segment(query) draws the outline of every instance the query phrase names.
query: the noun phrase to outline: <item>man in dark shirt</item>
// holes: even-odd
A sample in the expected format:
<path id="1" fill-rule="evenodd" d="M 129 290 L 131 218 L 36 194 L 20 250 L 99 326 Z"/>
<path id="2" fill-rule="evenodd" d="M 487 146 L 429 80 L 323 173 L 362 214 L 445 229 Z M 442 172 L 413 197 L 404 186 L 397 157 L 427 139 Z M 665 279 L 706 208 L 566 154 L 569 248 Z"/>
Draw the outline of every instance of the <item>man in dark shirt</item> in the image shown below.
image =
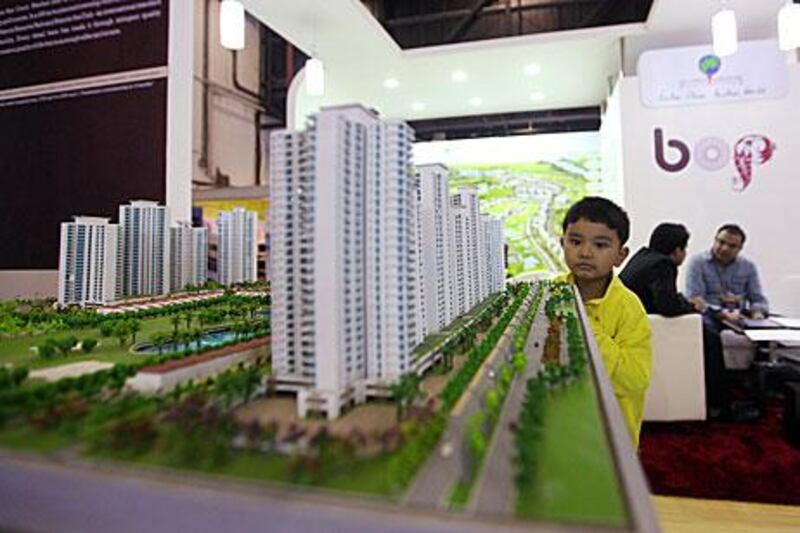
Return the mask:
<path id="1" fill-rule="evenodd" d="M 650 238 L 649 246 L 641 248 L 628 262 L 619 276 L 625 285 L 638 295 L 648 313 L 671 317 L 696 312 L 695 306 L 676 290 L 676 283 L 678 268 L 685 260 L 689 234 L 684 225 L 671 223 L 662 223 L 655 228 Z"/>
<path id="2" fill-rule="evenodd" d="M 671 317 L 703 311 L 701 303 L 694 304 L 677 291 L 676 284 L 678 269 L 685 259 L 689 236 L 687 229 L 682 224 L 662 223 L 657 226 L 651 234 L 649 246 L 641 248 L 628 262 L 619 276 L 620 280 L 639 297 L 648 313 Z M 718 417 L 734 421 L 750 420 L 759 416 L 759 412 L 752 404 L 743 402 L 731 403 L 729 397 L 719 328 L 710 328 L 704 320 L 703 331 L 705 380 L 706 384 L 706 398 L 709 415 L 712 419 Z"/>

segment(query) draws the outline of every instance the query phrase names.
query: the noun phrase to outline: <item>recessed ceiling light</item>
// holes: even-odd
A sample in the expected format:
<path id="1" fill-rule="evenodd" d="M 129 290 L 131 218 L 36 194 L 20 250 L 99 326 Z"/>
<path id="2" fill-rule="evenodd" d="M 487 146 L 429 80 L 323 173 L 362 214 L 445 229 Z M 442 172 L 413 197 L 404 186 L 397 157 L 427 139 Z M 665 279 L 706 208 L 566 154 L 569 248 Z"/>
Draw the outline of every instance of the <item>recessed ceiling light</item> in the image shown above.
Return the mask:
<path id="1" fill-rule="evenodd" d="M 541 71 L 541 66 L 536 63 L 530 63 L 524 66 L 523 72 L 527 76 L 532 77 L 538 75 Z"/>
<path id="2" fill-rule="evenodd" d="M 394 89 L 398 87 L 399 86 L 399 82 L 396 78 L 390 77 L 391 78 L 386 78 L 383 83 L 384 87 L 388 89 Z"/>
<path id="3" fill-rule="evenodd" d="M 411 109 L 415 111 L 421 111 L 425 109 L 425 104 L 421 102 L 413 102 L 411 105 Z"/>
<path id="4" fill-rule="evenodd" d="M 457 83 L 466 81 L 468 77 L 466 72 L 462 70 L 456 70 L 451 73 L 451 79 L 453 82 L 457 82 Z"/>
<path id="5" fill-rule="evenodd" d="M 536 101 L 536 102 L 544 100 L 545 96 L 543 92 L 539 91 L 535 91 L 530 94 L 530 98 L 532 101 Z"/>
<path id="6" fill-rule="evenodd" d="M 473 97 L 469 99 L 469 104 L 474 107 L 477 107 L 481 105 L 483 101 L 480 97 Z"/>

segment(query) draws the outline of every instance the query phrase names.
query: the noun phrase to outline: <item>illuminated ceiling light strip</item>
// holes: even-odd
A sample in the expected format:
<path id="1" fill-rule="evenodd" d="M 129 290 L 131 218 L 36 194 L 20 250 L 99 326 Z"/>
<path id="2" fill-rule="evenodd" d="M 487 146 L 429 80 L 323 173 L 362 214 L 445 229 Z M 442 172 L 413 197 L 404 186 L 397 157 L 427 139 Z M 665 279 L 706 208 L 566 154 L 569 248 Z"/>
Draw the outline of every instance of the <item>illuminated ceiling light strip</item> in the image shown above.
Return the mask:
<path id="1" fill-rule="evenodd" d="M 306 93 L 310 96 L 320 96 L 324 95 L 324 65 L 320 59 L 312 57 L 305 62 L 305 75 Z"/>
<path id="2" fill-rule="evenodd" d="M 541 71 L 541 66 L 536 63 L 528 63 L 523 69 L 524 74 L 529 77 L 533 77 L 538 75 Z"/>
<path id="3" fill-rule="evenodd" d="M 462 70 L 456 70 L 451 73 L 451 80 L 454 82 L 459 83 L 463 82 L 467 80 L 468 76 L 466 72 Z"/>
<path id="4" fill-rule="evenodd" d="M 778 17 L 778 28 L 779 46 L 781 50 L 790 50 L 800 47 L 800 4 L 795 4 L 790 0 L 779 10 Z"/>
<path id="5" fill-rule="evenodd" d="M 235 0 L 223 0 L 220 5 L 220 42 L 223 47 L 233 50 L 242 50 L 245 46 L 245 13 L 244 8 L 240 2 Z"/>
<path id="6" fill-rule="evenodd" d="M 717 56 L 724 57 L 734 54 L 738 49 L 738 44 L 737 25 L 735 13 L 732 9 L 722 9 L 712 17 L 712 28 L 713 48 L 714 52 Z"/>

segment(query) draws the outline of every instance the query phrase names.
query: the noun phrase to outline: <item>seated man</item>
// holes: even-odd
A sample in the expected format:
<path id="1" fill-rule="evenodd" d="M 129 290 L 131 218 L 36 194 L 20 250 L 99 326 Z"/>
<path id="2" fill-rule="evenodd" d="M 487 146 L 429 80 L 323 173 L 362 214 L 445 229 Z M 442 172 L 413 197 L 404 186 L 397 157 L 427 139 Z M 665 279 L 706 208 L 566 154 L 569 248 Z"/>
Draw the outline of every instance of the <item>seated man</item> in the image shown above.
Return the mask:
<path id="1" fill-rule="evenodd" d="M 768 302 L 762 291 L 758 273 L 754 263 L 739 255 L 746 239 L 744 231 L 736 224 L 726 224 L 718 229 L 711 249 L 692 257 L 688 266 L 686 285 L 686 295 L 701 311 L 710 308 L 717 319 L 738 320 L 744 311 L 754 318 L 764 318 L 768 312 Z"/>
<path id="2" fill-rule="evenodd" d="M 669 317 L 698 312 L 705 309 L 706 304 L 692 303 L 676 290 L 677 267 L 685 260 L 689 234 L 683 224 L 661 223 L 651 234 L 649 246 L 641 249 L 631 258 L 619 276 L 622 282 L 639 296 L 648 314 L 657 314 Z M 756 418 L 759 414 L 758 410 L 749 403 L 731 403 L 729 396 L 719 327 L 709 325 L 704 317 L 703 334 L 706 401 L 710 418 L 722 418 L 735 421 L 741 421 Z"/>
<path id="3" fill-rule="evenodd" d="M 676 290 L 676 282 L 678 268 L 685 260 L 689 234 L 684 225 L 671 223 L 661 223 L 652 231 L 648 247 L 642 247 L 628 262 L 619 276 L 625 285 L 637 294 L 649 314 L 657 314 L 670 317 L 696 312 L 695 306 Z"/>

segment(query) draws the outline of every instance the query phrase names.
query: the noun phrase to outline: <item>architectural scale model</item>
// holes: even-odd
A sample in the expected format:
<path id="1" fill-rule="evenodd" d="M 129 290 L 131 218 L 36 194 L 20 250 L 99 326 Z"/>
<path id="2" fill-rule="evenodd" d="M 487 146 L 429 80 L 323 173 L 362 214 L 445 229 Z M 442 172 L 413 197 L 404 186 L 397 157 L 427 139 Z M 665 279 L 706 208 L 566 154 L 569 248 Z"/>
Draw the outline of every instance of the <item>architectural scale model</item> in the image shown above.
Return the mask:
<path id="1" fill-rule="evenodd" d="M 230 211 L 220 211 L 217 218 L 218 240 L 217 265 L 218 281 L 224 285 L 245 282 L 253 282 L 257 280 L 257 213 L 238 207 Z"/>
<path id="2" fill-rule="evenodd" d="M 77 216 L 73 222 L 64 222 L 61 226 L 58 297 L 59 304 L 63 306 L 72 304 L 85 305 L 102 305 L 112 302 L 116 299 L 117 289 L 118 270 L 120 259 L 118 252 L 119 228 L 118 224 L 110 224 L 108 218 Z"/>
<path id="3" fill-rule="evenodd" d="M 52 439 L 52 450 L 78 450 L 100 460 L 109 457 L 241 476 L 245 470 L 260 479 L 374 494 L 405 505 L 547 521 L 564 520 L 593 526 L 647 530 L 647 510 L 632 501 L 626 463 L 631 455 L 624 426 L 607 415 L 616 400 L 605 378 L 592 370 L 599 357 L 573 287 L 548 281 L 505 283 L 503 222 L 483 213 L 476 190 L 461 186 L 451 193 L 445 165 L 411 166 L 413 130 L 403 121 L 384 121 L 366 107 L 352 105 L 321 109 L 302 131 L 276 131 L 271 136 L 270 282 L 256 283 L 256 213 L 239 208 L 218 213 L 218 275 L 227 288 L 207 280 L 208 231 L 183 222 L 168 226 L 168 208 L 141 199 L 120 207 L 119 225 L 99 217 L 79 217 L 62 225 L 60 309 L 44 301 L 11 301 L 0 306 L 0 334 L 13 341 L 0 346 L 0 442 L 37 446 Z M 104 306 L 102 313 L 71 306 Z M 365 404 L 371 396 L 393 400 Z"/>
<path id="4" fill-rule="evenodd" d="M 200 286 L 208 280 L 207 264 L 208 250 L 208 232 L 206 228 L 200 228 L 192 227 L 190 223 L 181 221 L 173 225 L 170 229 L 170 270 L 171 276 L 170 287 L 171 291 L 178 291 L 189 285 Z"/>
<path id="5" fill-rule="evenodd" d="M 189 286 L 199 286 L 208 281 L 208 229 L 193 227 L 188 221 L 179 221 L 169 226 L 169 208 L 148 200 L 136 200 L 119 208 L 119 224 L 111 224 L 108 218 L 77 216 L 73 222 L 62 222 L 59 268 L 58 305 L 101 306 L 126 298 L 141 296 L 162 296 Z M 219 284 L 230 285 L 257 281 L 257 213 L 238 208 L 228 211 L 220 211 L 217 220 L 218 234 L 218 250 L 217 267 Z"/>
<path id="6" fill-rule="evenodd" d="M 500 224 L 480 215 L 477 194 L 465 188 L 448 198 L 446 170 L 441 167 L 423 168 L 415 175 L 410 161 L 414 131 L 403 121 L 382 121 L 375 112 L 358 105 L 325 108 L 310 120 L 305 131 L 276 131 L 271 135 L 271 211 L 270 220 L 273 321 L 272 350 L 277 388 L 296 392 L 300 417 L 312 410 L 336 419 L 344 405 L 364 402 L 367 396 L 386 396 L 390 386 L 405 374 L 416 371 L 413 350 L 424 338 L 504 286 L 498 269 L 502 264 L 502 239 L 498 232 Z"/>

